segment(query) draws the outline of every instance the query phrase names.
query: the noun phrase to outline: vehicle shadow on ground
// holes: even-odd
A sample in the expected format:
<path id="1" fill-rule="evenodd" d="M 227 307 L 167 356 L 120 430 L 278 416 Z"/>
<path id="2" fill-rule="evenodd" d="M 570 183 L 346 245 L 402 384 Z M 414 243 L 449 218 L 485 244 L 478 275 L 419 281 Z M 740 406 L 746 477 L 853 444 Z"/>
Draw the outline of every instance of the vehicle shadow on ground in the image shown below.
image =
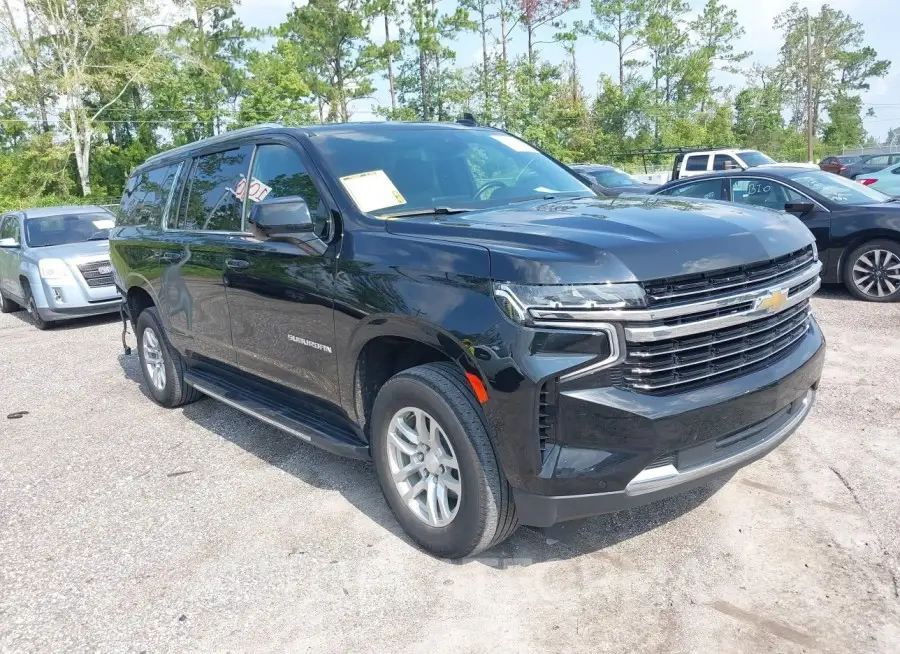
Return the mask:
<path id="1" fill-rule="evenodd" d="M 856 300 L 849 292 L 843 284 L 828 284 L 822 286 L 818 292 L 814 295 L 814 298 L 828 300 Z"/>
<path id="2" fill-rule="evenodd" d="M 47 331 L 65 331 L 109 324 L 121 320 L 120 316 L 117 312 L 82 318 L 76 318 L 58 321 L 53 322 Z M 23 309 L 7 314 L 17 319 L 28 326 L 36 329 L 30 315 L 26 310 Z"/>
<path id="3" fill-rule="evenodd" d="M 411 547 L 416 547 L 394 518 L 383 497 L 372 464 L 334 456 L 215 400 L 206 398 L 180 409 L 185 417 L 223 439 L 303 482 L 324 490 L 337 491 L 358 510 Z M 631 538 L 660 527 L 699 506 L 717 492 L 729 479 L 720 478 L 686 493 L 642 507 L 594 518 L 564 528 L 547 531 L 522 527 L 506 542 L 474 558 L 447 562 L 454 564 L 478 564 L 503 569 L 597 554 L 619 568 L 628 565 L 616 555 L 604 553 L 606 549 Z M 139 386 L 142 393 L 149 398 L 137 354 L 119 354 L 118 360 L 126 378 Z"/>

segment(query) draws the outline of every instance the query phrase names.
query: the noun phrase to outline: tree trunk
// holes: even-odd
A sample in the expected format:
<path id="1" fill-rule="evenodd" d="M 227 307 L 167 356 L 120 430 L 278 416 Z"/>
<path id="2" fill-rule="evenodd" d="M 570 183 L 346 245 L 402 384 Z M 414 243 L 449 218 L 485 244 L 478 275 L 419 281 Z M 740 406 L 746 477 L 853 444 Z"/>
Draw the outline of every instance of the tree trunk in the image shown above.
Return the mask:
<path id="1" fill-rule="evenodd" d="M 339 54 L 335 59 L 335 83 L 337 94 L 337 100 L 339 112 L 339 122 L 348 122 L 348 113 L 347 102 L 345 94 L 343 75 L 340 58 Z"/>
<path id="2" fill-rule="evenodd" d="M 437 47 L 433 53 L 435 65 L 436 96 L 435 100 L 437 121 L 444 120 L 443 111 L 443 80 L 441 79 L 440 52 Z M 431 0 L 431 14 L 430 18 L 431 24 L 430 28 L 433 36 L 437 34 L 436 19 L 437 12 L 436 7 L 436 0 Z"/>
<path id="3" fill-rule="evenodd" d="M 421 98 L 421 110 L 423 122 L 430 120 L 430 100 L 428 90 L 426 53 L 424 47 L 424 34 L 425 26 L 420 8 L 419 13 L 416 18 L 418 55 L 419 61 L 420 92 Z"/>
<path id="4" fill-rule="evenodd" d="M 392 115 L 396 110 L 396 95 L 392 65 L 392 58 L 389 52 L 387 55 L 387 68 Z M 386 12 L 384 16 L 385 42 L 386 47 L 390 42 L 389 19 Z"/>
<path id="5" fill-rule="evenodd" d="M 532 26 L 530 22 L 526 23 L 527 33 L 527 52 L 529 64 L 533 66 L 534 65 L 533 44 L 533 35 Z"/>
<path id="6" fill-rule="evenodd" d="M 619 13 L 618 20 L 617 42 L 618 52 L 619 80 L 620 87 L 620 91 L 624 92 L 624 38 L 622 32 L 622 17 Z"/>
<path id="7" fill-rule="evenodd" d="M 487 21 L 485 13 L 485 6 L 486 0 L 482 0 L 480 8 L 481 30 L 483 58 L 482 71 L 482 86 L 484 107 L 487 108 L 489 101 L 488 72 L 487 25 Z"/>

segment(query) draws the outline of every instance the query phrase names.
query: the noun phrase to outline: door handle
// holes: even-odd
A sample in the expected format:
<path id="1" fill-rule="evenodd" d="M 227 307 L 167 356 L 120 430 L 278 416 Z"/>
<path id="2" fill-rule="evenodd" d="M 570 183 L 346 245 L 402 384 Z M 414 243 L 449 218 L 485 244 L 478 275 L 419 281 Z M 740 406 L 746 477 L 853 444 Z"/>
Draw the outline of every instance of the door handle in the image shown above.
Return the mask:
<path id="1" fill-rule="evenodd" d="M 249 267 L 249 262 L 245 260 L 235 259 L 228 259 L 225 263 L 228 268 L 235 270 L 241 270 L 245 269 Z"/>

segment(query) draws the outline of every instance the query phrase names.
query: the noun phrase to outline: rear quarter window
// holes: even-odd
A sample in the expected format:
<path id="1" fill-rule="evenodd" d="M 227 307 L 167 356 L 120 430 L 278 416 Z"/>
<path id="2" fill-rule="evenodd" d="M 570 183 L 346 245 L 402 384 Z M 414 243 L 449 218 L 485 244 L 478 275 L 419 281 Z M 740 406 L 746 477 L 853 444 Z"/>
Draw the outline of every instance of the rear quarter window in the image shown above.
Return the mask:
<path id="1" fill-rule="evenodd" d="M 706 171 L 709 158 L 708 155 L 694 155 L 688 157 L 685 167 L 685 170 L 694 172 L 699 171 Z"/>
<path id="2" fill-rule="evenodd" d="M 179 165 L 176 164 L 143 171 L 131 177 L 127 185 L 121 202 L 117 219 L 118 224 L 129 226 L 140 225 L 161 227 L 165 210 L 171 193 Z"/>

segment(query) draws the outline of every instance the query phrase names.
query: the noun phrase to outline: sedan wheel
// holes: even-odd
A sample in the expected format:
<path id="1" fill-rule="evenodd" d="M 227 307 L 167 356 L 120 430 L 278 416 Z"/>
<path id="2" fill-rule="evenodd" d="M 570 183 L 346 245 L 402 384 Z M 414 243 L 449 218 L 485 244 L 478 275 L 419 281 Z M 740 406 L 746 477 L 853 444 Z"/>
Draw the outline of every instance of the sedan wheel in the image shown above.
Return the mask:
<path id="1" fill-rule="evenodd" d="M 883 300 L 895 294 L 900 288 L 900 256 L 893 252 L 886 249 L 875 248 L 864 251 L 854 262 L 852 270 L 852 282 L 861 294 L 876 300 Z"/>

